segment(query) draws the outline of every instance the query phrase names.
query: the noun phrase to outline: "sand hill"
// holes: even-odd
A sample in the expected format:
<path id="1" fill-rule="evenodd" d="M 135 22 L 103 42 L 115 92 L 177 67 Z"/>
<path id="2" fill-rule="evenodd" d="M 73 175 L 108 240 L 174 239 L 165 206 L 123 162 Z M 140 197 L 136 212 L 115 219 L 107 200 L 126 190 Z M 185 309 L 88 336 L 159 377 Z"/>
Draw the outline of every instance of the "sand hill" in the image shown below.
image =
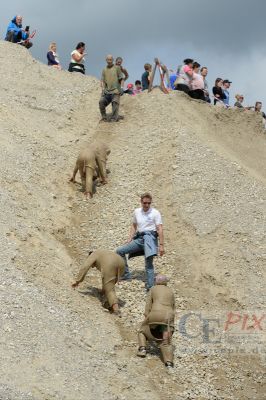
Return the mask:
<path id="1" fill-rule="evenodd" d="M 98 398 L 107 400 L 156 399 L 263 399 L 265 395 L 265 320 L 255 323 L 263 315 L 265 300 L 265 264 L 266 137 L 261 118 L 254 113 L 220 109 L 190 99 L 181 93 L 162 94 L 158 89 L 135 97 L 123 96 L 121 110 L 126 119 L 116 124 L 99 123 L 98 105 L 100 86 L 96 78 L 79 76 L 54 70 L 34 60 L 28 51 L 10 43 L 0 42 L 1 52 L 0 114 L 1 168 L 1 280 L 0 284 L 1 328 L 0 399 L 5 400 L 85 400 Z M 78 291 L 69 287 L 88 251 L 100 247 L 114 249 L 127 239 L 133 209 L 138 206 L 139 195 L 147 189 L 154 195 L 154 204 L 164 216 L 166 255 L 156 260 L 156 270 L 168 274 L 171 279 L 170 285 L 175 291 L 177 307 L 177 329 L 173 340 L 175 347 L 175 367 L 170 375 L 159 360 L 157 349 L 151 349 L 151 354 L 145 361 L 136 357 L 136 332 L 142 317 L 146 296 L 143 286 L 143 260 L 139 258 L 130 264 L 134 278 L 131 283 L 120 283 L 118 291 L 122 304 L 122 318 L 116 319 L 103 309 L 99 298 L 100 276 L 92 270 Z M 85 202 L 79 186 L 68 183 L 78 151 L 95 137 L 105 140 L 111 147 L 109 163 L 110 172 L 108 185 L 98 188 L 93 200 Z M 224 331 L 226 319 L 231 310 L 243 318 L 238 324 L 230 325 L 230 334 Z M 184 319 L 191 312 L 196 314 Z"/>

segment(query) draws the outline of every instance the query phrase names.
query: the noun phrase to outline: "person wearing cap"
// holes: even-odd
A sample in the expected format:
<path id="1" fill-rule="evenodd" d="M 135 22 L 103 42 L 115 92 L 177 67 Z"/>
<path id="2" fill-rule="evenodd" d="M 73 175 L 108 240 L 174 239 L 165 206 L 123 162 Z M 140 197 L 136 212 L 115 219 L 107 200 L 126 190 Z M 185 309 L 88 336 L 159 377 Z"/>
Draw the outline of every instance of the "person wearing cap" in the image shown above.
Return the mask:
<path id="1" fill-rule="evenodd" d="M 145 259 L 146 281 L 146 290 L 148 291 L 154 284 L 154 273 L 153 258 L 158 254 L 163 257 L 164 251 L 164 241 L 162 220 L 160 212 L 151 206 L 152 200 L 151 194 L 147 192 L 141 195 L 141 207 L 134 210 L 133 219 L 130 231 L 130 235 L 126 244 L 118 248 L 116 252 L 126 260 L 125 269 L 125 273 L 121 280 L 131 280 L 131 276 L 126 259 L 126 255 L 128 254 L 129 258 L 144 255 Z M 159 238 L 159 252 L 158 249 L 158 236 Z"/>
<path id="2" fill-rule="evenodd" d="M 175 303 L 173 290 L 167 287 L 168 278 L 164 275 L 156 275 L 155 286 L 151 289 L 147 299 L 144 313 L 145 318 L 140 327 L 138 334 L 138 338 L 139 346 L 137 355 L 140 357 L 146 357 L 146 341 L 154 341 L 159 344 L 164 364 L 168 367 L 173 367 L 173 348 L 171 344 L 171 340 L 174 329 Z"/>
<path id="3" fill-rule="evenodd" d="M 98 250 L 89 253 L 89 256 L 85 262 L 78 275 L 75 281 L 72 285 L 73 288 L 77 287 L 84 279 L 86 275 L 91 268 L 96 267 L 100 271 L 102 279 L 102 293 L 106 298 L 109 304 L 111 312 L 117 315 L 121 315 L 120 314 L 117 297 L 115 291 L 115 285 L 119 280 L 121 276 L 124 272 L 125 266 L 125 262 L 122 257 L 111 251 L 107 250 L 102 250 L 98 249 Z"/>
<path id="4" fill-rule="evenodd" d="M 229 90 L 227 89 L 229 89 L 232 82 L 227 79 L 226 78 L 223 82 L 223 90 L 224 96 L 223 101 L 227 108 L 228 106 L 229 108 L 230 99 Z"/>
<path id="5" fill-rule="evenodd" d="M 134 85 L 132 83 L 128 83 L 127 85 L 127 89 L 125 90 L 124 91 L 125 94 L 134 95 L 135 95 L 134 90 Z"/>

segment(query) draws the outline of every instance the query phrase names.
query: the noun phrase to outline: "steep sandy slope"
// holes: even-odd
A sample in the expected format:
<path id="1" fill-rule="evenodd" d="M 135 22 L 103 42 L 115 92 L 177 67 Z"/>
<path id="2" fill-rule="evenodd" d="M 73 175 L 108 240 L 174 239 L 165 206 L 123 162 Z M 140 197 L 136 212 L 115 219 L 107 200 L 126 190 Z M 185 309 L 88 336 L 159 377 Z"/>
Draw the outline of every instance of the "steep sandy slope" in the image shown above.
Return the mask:
<path id="1" fill-rule="evenodd" d="M 222 110 L 192 101 L 182 94 L 176 93 L 166 96 L 157 91 L 132 98 L 123 97 L 122 107 L 126 120 L 117 124 L 100 124 L 98 111 L 99 83 L 94 79 L 52 70 L 38 63 L 23 49 L 1 42 L 1 54 L 9 62 L 1 63 L 2 76 L 0 98 L 1 140 L 1 253 L 3 261 L 0 300 L 3 311 L 1 318 L 1 399 L 86 399 L 98 397 L 104 399 L 163 398 L 186 399 L 263 399 L 263 368 L 265 359 L 261 349 L 265 331 L 248 335 L 241 330 L 239 337 L 240 344 L 228 342 L 228 337 L 218 330 L 210 339 L 215 340 L 222 335 L 221 343 L 204 343 L 201 325 L 196 317 L 186 329 L 195 340 L 183 334 L 180 319 L 189 312 L 196 312 L 206 319 L 219 318 L 223 330 L 227 312 L 234 311 L 261 316 L 265 302 L 265 184 L 265 136 L 259 117 L 253 113 L 234 110 Z M 145 361 L 136 358 L 136 331 L 142 316 L 145 300 L 143 285 L 143 259 L 130 263 L 135 279 L 130 283 L 121 283 L 118 290 L 122 303 L 122 318 L 118 322 L 102 309 L 96 288 L 100 286 L 100 277 L 92 271 L 79 292 L 71 290 L 70 283 L 89 250 L 99 247 L 114 249 L 127 238 L 132 211 L 138 204 L 139 194 L 147 190 L 153 192 L 155 204 L 163 213 L 166 238 L 166 256 L 156 260 L 156 269 L 170 275 L 178 308 L 177 329 L 174 338 L 176 361 L 173 373 L 168 375 L 159 360 L 155 349 Z M 96 136 L 108 142 L 111 148 L 109 185 L 98 188 L 93 201 L 85 202 L 78 186 L 68 183 L 78 150 Z"/>

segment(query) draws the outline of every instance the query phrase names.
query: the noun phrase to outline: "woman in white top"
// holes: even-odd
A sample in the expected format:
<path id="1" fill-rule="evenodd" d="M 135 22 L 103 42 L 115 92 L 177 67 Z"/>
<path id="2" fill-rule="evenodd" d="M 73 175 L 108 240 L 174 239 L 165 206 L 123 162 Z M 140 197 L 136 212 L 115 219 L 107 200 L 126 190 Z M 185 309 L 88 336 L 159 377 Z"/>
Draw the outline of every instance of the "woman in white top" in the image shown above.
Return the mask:
<path id="1" fill-rule="evenodd" d="M 71 72 L 79 72 L 83 74 L 85 74 L 85 68 L 84 64 L 85 60 L 84 56 L 86 55 L 85 50 L 85 43 L 81 42 L 79 42 L 76 47 L 76 48 L 71 54 L 71 60 L 70 62 L 68 71 Z"/>

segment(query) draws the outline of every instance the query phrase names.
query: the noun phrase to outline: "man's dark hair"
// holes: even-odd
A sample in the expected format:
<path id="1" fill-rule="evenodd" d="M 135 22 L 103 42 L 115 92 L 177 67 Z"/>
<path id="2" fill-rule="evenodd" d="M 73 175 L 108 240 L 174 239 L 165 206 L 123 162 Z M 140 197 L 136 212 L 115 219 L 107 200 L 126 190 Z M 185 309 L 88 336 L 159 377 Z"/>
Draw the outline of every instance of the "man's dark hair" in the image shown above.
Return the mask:
<path id="1" fill-rule="evenodd" d="M 141 81 L 140 80 L 136 80 L 135 83 L 135 85 L 138 85 L 136 84 L 141 85 Z"/>
<path id="2" fill-rule="evenodd" d="M 205 69 L 209 69 L 205 66 L 203 67 L 201 67 L 200 72 L 201 72 Z"/>
<path id="3" fill-rule="evenodd" d="M 194 60 L 189 58 L 185 59 L 183 62 L 185 63 L 183 64 L 189 65 L 187 64 L 193 63 Z"/>
<path id="4" fill-rule="evenodd" d="M 77 50 L 85 46 L 85 43 L 83 42 L 79 42 L 76 47 L 76 51 Z"/>
<path id="5" fill-rule="evenodd" d="M 200 67 L 200 64 L 199 63 L 195 61 L 193 64 L 193 69 L 196 68 Z"/>
<path id="6" fill-rule="evenodd" d="M 152 195 L 148 192 L 146 192 L 142 194 L 141 197 L 141 201 L 145 198 L 149 198 L 152 202 Z"/>
<path id="7" fill-rule="evenodd" d="M 119 56 L 120 57 L 117 57 L 115 61 L 116 61 L 116 62 L 120 60 L 123 61 L 123 58 Z"/>

